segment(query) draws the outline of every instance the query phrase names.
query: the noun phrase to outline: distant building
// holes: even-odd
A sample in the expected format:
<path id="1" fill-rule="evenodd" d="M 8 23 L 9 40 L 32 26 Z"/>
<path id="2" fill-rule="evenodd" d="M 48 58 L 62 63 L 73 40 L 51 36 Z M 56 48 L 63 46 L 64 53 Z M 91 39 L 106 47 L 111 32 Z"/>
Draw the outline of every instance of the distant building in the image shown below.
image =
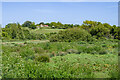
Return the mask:
<path id="1" fill-rule="evenodd" d="M 44 27 L 50 27 L 48 25 L 44 25 Z"/>
<path id="2" fill-rule="evenodd" d="M 42 27 L 50 27 L 47 25 L 40 24 L 40 26 L 36 26 L 37 28 L 38 29 Z"/>
<path id="3" fill-rule="evenodd" d="M 50 26 L 46 25 L 41 24 L 40 27 L 48 27 Z"/>

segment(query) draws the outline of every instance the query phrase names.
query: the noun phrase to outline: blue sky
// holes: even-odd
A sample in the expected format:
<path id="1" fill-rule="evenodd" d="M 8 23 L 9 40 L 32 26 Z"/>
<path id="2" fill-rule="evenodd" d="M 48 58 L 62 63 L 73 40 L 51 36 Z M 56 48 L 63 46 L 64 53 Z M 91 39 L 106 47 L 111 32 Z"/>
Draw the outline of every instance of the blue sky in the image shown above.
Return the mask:
<path id="1" fill-rule="evenodd" d="M 118 25 L 118 3 L 116 2 L 3 2 L 2 5 L 2 23 L 3 23 L 2 25 L 4 26 L 9 23 L 19 22 L 21 24 L 27 20 L 34 21 L 35 23 L 46 22 L 55 22 L 59 21 L 65 24 L 65 23 L 76 24 L 81 24 L 86 20 L 99 21 L 103 23 L 108 23 L 112 25 Z"/>
<path id="2" fill-rule="evenodd" d="M 118 2 L 120 0 L 2 0 L 2 2 Z"/>

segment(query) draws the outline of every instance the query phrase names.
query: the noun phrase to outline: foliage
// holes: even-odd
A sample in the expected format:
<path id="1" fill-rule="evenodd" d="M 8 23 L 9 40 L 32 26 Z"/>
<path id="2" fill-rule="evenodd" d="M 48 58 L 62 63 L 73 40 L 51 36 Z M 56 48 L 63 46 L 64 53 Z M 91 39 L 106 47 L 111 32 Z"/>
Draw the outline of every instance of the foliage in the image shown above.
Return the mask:
<path id="1" fill-rule="evenodd" d="M 82 29 L 78 28 L 70 28 L 72 29 L 68 29 L 64 31 L 59 32 L 58 34 L 51 37 L 50 40 L 52 42 L 57 42 L 55 41 L 64 42 L 69 42 L 81 40 L 82 41 L 90 41 L 91 39 L 91 35 L 86 31 Z"/>
<path id="2" fill-rule="evenodd" d="M 22 27 L 27 27 L 32 29 L 36 29 L 36 26 L 34 22 L 29 21 L 25 21 L 22 25 Z"/>
<path id="3" fill-rule="evenodd" d="M 51 37 L 56 39 L 54 40 L 57 41 L 57 39 L 56 37 L 62 38 L 65 33 L 66 32 L 70 29 L 68 28 L 73 28 L 73 31 L 76 27 L 77 29 L 79 28 L 81 29 L 82 27 L 83 33 L 85 29 L 87 32 L 85 33 L 90 33 L 92 35 L 91 38 L 93 37 L 97 39 L 109 39 L 107 38 L 115 39 L 119 39 L 120 28 L 119 27 L 115 25 L 111 26 L 111 25 L 107 23 L 103 23 L 99 22 L 86 20 L 85 22 L 84 20 L 82 25 L 76 24 L 72 25 L 74 24 L 63 24 L 60 22 L 59 21 L 57 22 L 46 23 L 42 22 L 39 24 L 35 24 L 35 22 L 27 21 L 25 21 L 21 26 L 18 22 L 17 24 L 15 23 L 10 23 L 5 26 L 5 28 L 2 28 L 2 39 L 23 39 L 21 40 L 28 39 L 48 39 L 55 34 L 57 34 L 58 32 L 59 31 L 64 30 L 66 31 L 59 32 L 59 34 L 55 37 Z M 48 27 L 43 27 L 39 29 L 36 29 L 36 26 L 40 26 L 41 24 L 50 26 Z M 73 40 L 71 41 L 73 41 L 75 37 L 76 38 L 75 36 L 71 36 L 71 38 L 73 38 Z M 71 39 L 66 39 L 68 42 L 72 40 Z M 43 33 L 45 37 L 46 36 L 47 37 L 43 38 Z M 62 34 L 61 34 L 62 36 L 59 35 L 60 33 L 64 33 Z M 37 37 L 34 36 L 39 36 Z M 67 38 L 66 35 L 65 37 Z M 68 30 L 66 30 L 67 28 Z M 64 41 L 63 39 L 62 41 Z M 27 28 L 29 29 L 26 29 Z"/>
<path id="4" fill-rule="evenodd" d="M 36 26 L 34 22 L 30 22 L 30 21 L 24 23 L 22 26 L 18 23 L 12 23 L 8 24 L 5 28 L 2 28 L 2 37 L 3 41 L 2 46 L 2 78 L 55 78 L 118 78 L 118 45 L 120 28 L 114 25 L 112 26 L 106 23 L 102 24 L 101 22 L 90 21 L 86 20 L 88 21 L 84 21 L 82 25 L 72 24 L 63 24 L 60 22 L 44 23 L 44 22 L 39 24 L 43 24 L 48 25 L 52 28 L 58 28 L 58 31 L 54 31 L 57 29 L 47 30 L 43 29 L 43 31 L 40 29 L 34 29 L 36 30 L 31 29 L 31 25 L 32 25 Z M 49 39 L 50 36 L 50 42 L 46 40 L 44 41 L 40 40 L 42 39 Z M 108 39 L 110 38 L 115 38 L 113 39 Z M 64 29 L 61 31 L 59 30 Z"/>
<path id="5" fill-rule="evenodd" d="M 28 29 L 23 29 L 19 23 L 17 24 L 15 23 L 11 24 L 13 23 L 9 24 L 4 28 L 2 28 L 2 34 L 3 40 L 8 39 L 8 40 L 13 39 L 23 40 L 28 39 L 39 39 L 37 40 L 45 39 L 46 38 L 44 34 L 39 34 L 41 33 L 37 34 L 30 32 L 30 30 Z"/>
<path id="6" fill-rule="evenodd" d="M 35 56 L 35 61 L 44 62 L 49 62 L 50 60 L 48 55 L 46 54 L 42 54 Z"/>
<path id="7" fill-rule="evenodd" d="M 98 53 L 101 54 L 107 54 L 107 51 L 106 50 L 102 50 Z"/>
<path id="8" fill-rule="evenodd" d="M 45 53 L 45 50 L 39 47 L 34 47 L 35 54 L 36 53 L 42 54 Z"/>
<path id="9" fill-rule="evenodd" d="M 37 43 L 33 43 L 33 41 L 15 42 L 8 42 L 10 43 L 2 42 L 4 43 L 2 47 L 3 51 L 2 58 L 3 65 L 2 70 L 3 71 L 2 78 L 117 78 L 118 72 L 118 60 L 117 51 L 118 46 L 116 46 L 117 42 L 113 39 L 114 40 L 100 40 L 92 42 L 92 44 L 84 41 L 72 42 L 52 42 L 40 43 L 42 42 Z M 108 54 L 99 55 L 99 54 L 102 50 L 104 54 L 104 50 L 107 51 Z M 80 52 L 81 51 L 80 55 L 76 52 Z M 24 44 L 24 42 L 27 42 L 27 44 Z M 17 44 L 20 43 L 22 44 Z M 102 46 L 105 45 L 107 46 Z"/>
<path id="10" fill-rule="evenodd" d="M 25 39 L 25 36 L 23 30 L 22 31 L 21 27 L 19 23 L 17 24 L 15 23 L 11 24 L 13 23 L 6 25 L 6 27 L 2 29 L 2 36 L 5 37 L 12 39 Z"/>
<path id="11" fill-rule="evenodd" d="M 95 27 L 91 28 L 90 33 L 92 36 L 96 36 L 97 39 L 102 37 L 106 37 L 109 38 L 110 36 L 110 31 L 107 27 L 106 29 L 102 24 L 100 25 L 99 25 Z"/>

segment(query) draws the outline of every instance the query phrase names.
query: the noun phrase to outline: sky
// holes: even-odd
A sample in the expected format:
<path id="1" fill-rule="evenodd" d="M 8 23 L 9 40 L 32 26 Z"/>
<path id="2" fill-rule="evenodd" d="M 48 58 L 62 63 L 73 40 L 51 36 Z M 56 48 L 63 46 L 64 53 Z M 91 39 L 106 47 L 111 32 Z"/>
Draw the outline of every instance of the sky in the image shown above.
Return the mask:
<path id="1" fill-rule="evenodd" d="M 0 0 L 3 2 L 54 2 L 52 1 L 57 2 L 118 2 L 120 0 Z"/>
<path id="2" fill-rule="evenodd" d="M 118 2 L 3 2 L 2 5 L 2 27 L 9 23 L 14 23 L 19 22 L 21 24 L 28 20 L 31 21 L 35 22 L 37 24 L 41 22 L 57 22 L 59 21 L 65 24 L 81 24 L 86 20 L 98 21 L 104 23 L 108 23 L 112 25 L 118 25 Z"/>

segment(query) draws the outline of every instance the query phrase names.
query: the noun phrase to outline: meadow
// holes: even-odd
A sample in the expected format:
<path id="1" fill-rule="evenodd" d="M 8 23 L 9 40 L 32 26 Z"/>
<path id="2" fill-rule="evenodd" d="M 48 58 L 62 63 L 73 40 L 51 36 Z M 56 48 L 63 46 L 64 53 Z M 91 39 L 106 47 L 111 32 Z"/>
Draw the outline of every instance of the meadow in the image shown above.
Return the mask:
<path id="1" fill-rule="evenodd" d="M 3 73 L 2 76 L 4 78 L 117 78 L 118 76 L 118 50 L 117 52 L 118 44 L 118 40 L 114 40 L 110 39 L 112 40 L 101 40 L 93 42 L 89 42 L 89 43 L 84 41 L 72 42 L 41 42 L 41 40 L 38 40 L 38 42 L 31 41 L 27 41 L 21 42 L 22 44 L 19 44 L 20 42 L 16 43 L 16 42 L 7 43 L 7 42 L 2 45 L 3 52 L 2 55 L 2 61 L 3 65 L 2 68 Z"/>
<path id="2" fill-rule="evenodd" d="M 115 25 L 112 26 L 106 23 L 103 23 L 94 21 L 90 21 L 86 20 L 85 22 L 84 20 L 82 25 L 64 24 L 57 22 L 35 24 L 34 22 L 28 21 L 24 22 L 21 26 L 19 23 L 10 23 L 3 28 L 2 29 L 2 78 L 54 78 L 119 78 L 120 74 L 119 75 L 118 64 L 118 43 L 120 39 L 119 35 L 120 29 L 120 28 Z M 50 26 L 46 28 L 46 27 L 38 29 L 36 26 L 40 26 L 40 24 L 46 25 Z M 54 28 L 51 26 L 55 26 Z"/>
<path id="3" fill-rule="evenodd" d="M 63 31 L 65 29 L 34 29 L 36 30 L 31 30 L 31 32 L 39 34 L 38 33 L 46 34 L 44 33 L 58 33 L 59 31 Z"/>

